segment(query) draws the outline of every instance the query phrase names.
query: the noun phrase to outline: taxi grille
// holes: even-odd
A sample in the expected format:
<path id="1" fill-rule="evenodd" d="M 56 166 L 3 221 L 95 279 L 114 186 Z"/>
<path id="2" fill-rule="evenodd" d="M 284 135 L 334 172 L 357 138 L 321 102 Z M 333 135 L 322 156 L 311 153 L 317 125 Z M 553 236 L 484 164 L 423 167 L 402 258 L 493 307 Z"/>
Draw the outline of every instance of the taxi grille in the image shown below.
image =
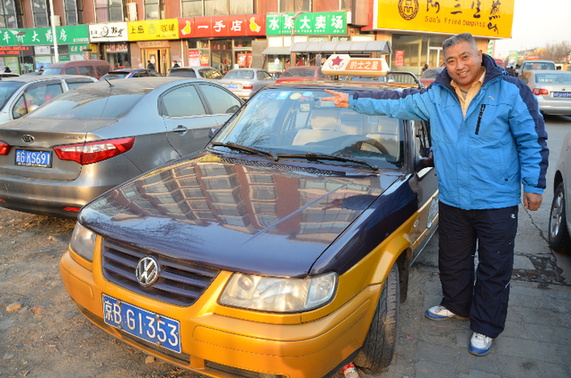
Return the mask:
<path id="1" fill-rule="evenodd" d="M 197 300 L 208 287 L 217 275 L 220 270 L 200 266 L 186 262 L 158 255 L 111 240 L 105 239 L 103 245 L 103 271 L 105 278 L 113 283 L 139 294 L 167 303 L 182 306 L 190 306 Z M 158 261 L 161 268 L 159 280 L 150 287 L 142 287 L 137 280 L 135 272 L 139 259 L 151 255 Z"/>

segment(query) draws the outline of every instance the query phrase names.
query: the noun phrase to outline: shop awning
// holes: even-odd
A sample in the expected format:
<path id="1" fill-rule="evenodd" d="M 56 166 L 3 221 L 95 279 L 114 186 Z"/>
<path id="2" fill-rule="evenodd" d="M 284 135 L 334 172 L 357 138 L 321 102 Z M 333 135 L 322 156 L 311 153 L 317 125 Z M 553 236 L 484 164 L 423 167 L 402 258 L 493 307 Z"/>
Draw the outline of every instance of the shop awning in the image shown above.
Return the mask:
<path id="1" fill-rule="evenodd" d="M 284 47 L 282 46 L 271 46 L 273 47 L 268 47 L 264 50 L 262 52 L 263 55 L 287 55 L 289 56 L 291 54 L 289 45 Z"/>
<path id="2" fill-rule="evenodd" d="M 390 42 L 386 41 L 322 41 L 318 42 L 298 42 L 293 45 L 290 52 L 299 53 L 365 53 L 378 52 L 381 54 L 390 54 L 391 52 Z"/>

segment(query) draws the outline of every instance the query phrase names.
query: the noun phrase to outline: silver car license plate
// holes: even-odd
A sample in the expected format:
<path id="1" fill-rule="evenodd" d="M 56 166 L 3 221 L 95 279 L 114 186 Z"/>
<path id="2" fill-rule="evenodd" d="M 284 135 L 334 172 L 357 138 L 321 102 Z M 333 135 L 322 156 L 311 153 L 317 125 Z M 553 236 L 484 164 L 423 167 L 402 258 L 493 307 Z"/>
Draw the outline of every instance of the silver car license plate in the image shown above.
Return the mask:
<path id="1" fill-rule="evenodd" d="M 15 164 L 19 166 L 42 167 L 47 168 L 51 167 L 52 163 L 52 153 L 49 151 L 44 151 L 28 150 L 16 149 Z"/>
<path id="2" fill-rule="evenodd" d="M 567 98 L 571 98 L 571 92 L 553 92 L 553 97 Z"/>

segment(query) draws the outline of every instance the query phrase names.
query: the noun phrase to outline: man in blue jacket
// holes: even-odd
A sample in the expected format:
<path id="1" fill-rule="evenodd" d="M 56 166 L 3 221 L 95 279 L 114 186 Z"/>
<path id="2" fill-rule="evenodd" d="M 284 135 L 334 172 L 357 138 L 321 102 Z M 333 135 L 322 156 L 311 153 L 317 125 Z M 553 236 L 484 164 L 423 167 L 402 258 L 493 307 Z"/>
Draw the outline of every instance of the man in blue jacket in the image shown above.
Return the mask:
<path id="1" fill-rule="evenodd" d="M 518 207 L 522 199 L 521 188 L 523 184 L 523 204 L 525 209 L 535 211 L 540 207 L 546 183 L 545 176 L 548 164 L 547 133 L 536 100 L 527 86 L 517 78 L 505 75 L 490 56 L 481 53 L 471 33 L 463 33 L 449 38 L 442 44 L 446 67 L 432 85 L 422 90 L 404 90 L 400 95 L 393 92 L 357 93 L 350 97 L 345 92 L 327 91 L 334 96 L 322 99 L 332 101 L 339 107 L 347 107 L 366 114 L 384 114 L 393 117 L 430 121 L 435 165 L 439 181 L 439 269 L 443 295 L 440 305 L 429 308 L 424 315 L 431 320 L 445 320 L 453 318 L 469 318 L 473 334 L 470 340 L 469 351 L 476 356 L 486 355 L 491 349 L 493 340 L 503 331 L 507 314 L 510 282 L 513 266 Z M 478 253 L 478 266 L 474 273 L 474 257 L 477 247 Z"/>

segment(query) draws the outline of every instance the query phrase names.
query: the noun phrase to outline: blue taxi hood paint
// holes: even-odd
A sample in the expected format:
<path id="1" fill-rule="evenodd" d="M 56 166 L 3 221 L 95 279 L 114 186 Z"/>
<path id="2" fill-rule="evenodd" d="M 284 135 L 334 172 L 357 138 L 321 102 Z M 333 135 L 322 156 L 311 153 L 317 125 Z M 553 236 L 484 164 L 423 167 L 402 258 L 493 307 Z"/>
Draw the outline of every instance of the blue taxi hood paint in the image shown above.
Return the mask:
<path id="1" fill-rule="evenodd" d="M 155 253 L 216 268 L 247 273 L 291 277 L 303 277 L 335 270 L 342 274 L 367 253 L 416 209 L 415 196 L 399 171 L 390 171 L 386 174 L 363 174 L 350 177 L 345 175 L 345 171 L 320 171 L 316 165 L 294 166 L 262 160 L 225 159 L 208 153 L 203 153 L 192 159 L 187 159 L 151 172 L 116 188 L 96 199 L 82 210 L 79 216 L 80 223 L 103 236 Z M 398 180 L 407 190 L 395 189 Z M 380 196 L 384 191 L 393 192 L 391 196 Z M 399 219 L 390 219 L 396 214 Z"/>

